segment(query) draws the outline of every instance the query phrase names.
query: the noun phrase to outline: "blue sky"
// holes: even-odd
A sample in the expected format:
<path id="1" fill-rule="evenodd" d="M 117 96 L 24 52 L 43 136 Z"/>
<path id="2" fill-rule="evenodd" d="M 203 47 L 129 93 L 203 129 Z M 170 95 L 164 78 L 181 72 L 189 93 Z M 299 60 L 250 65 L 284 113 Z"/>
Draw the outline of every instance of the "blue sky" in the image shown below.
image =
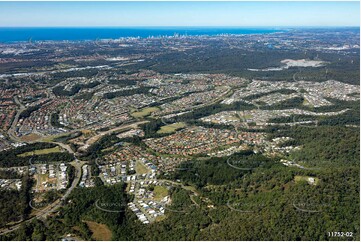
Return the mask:
<path id="1" fill-rule="evenodd" d="M 360 4 L 357 0 L 352 2 L 0 2 L 0 27 L 29 26 L 37 27 L 42 26 L 136 26 L 360 26 Z"/>

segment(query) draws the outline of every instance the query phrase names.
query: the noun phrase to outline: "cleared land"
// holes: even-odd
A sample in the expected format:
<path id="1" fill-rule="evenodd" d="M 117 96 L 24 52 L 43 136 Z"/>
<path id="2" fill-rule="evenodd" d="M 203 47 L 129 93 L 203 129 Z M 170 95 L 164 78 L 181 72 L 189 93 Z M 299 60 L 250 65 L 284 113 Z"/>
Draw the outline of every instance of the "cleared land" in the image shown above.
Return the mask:
<path id="1" fill-rule="evenodd" d="M 96 133 L 95 131 L 87 130 L 83 130 L 81 131 L 84 137 L 85 138 L 89 138 L 97 134 Z"/>
<path id="2" fill-rule="evenodd" d="M 148 116 L 153 112 L 161 110 L 157 107 L 146 107 L 148 108 L 144 108 L 137 112 L 135 112 L 131 113 L 131 117 L 132 116 L 135 118 L 142 118 Z"/>
<path id="3" fill-rule="evenodd" d="M 289 59 L 285 59 L 280 62 L 287 65 L 287 67 L 317 67 L 322 66 L 327 63 L 323 61 L 309 60 L 303 59 L 297 60 Z"/>
<path id="4" fill-rule="evenodd" d="M 137 161 L 135 167 L 136 173 L 139 174 L 144 174 L 148 172 L 148 170 L 141 162 Z"/>
<path id="5" fill-rule="evenodd" d="M 23 153 L 18 155 L 19 157 L 23 157 L 35 155 L 39 155 L 53 153 L 57 153 L 62 151 L 60 147 L 58 146 L 56 146 L 56 147 L 44 149 L 31 151 Z"/>
<path id="6" fill-rule="evenodd" d="M 106 131 L 101 132 L 90 138 L 89 138 L 83 146 L 78 149 L 83 150 L 85 150 L 91 145 L 97 141 L 102 137 L 108 134 L 110 134 L 116 132 L 120 132 L 125 130 L 129 130 L 131 128 L 136 128 L 139 126 L 137 125 L 143 124 L 148 122 L 150 121 L 141 121 L 134 123 L 120 126 Z"/>
<path id="7" fill-rule="evenodd" d="M 153 194 L 154 192 L 154 199 L 158 201 L 159 201 L 168 195 L 168 191 L 166 187 L 160 186 L 155 186 L 154 189 Z"/>
<path id="8" fill-rule="evenodd" d="M 304 98 L 302 105 L 304 106 L 308 106 L 312 107 L 312 105 Z"/>
<path id="9" fill-rule="evenodd" d="M 53 139 L 55 139 L 68 136 L 69 134 L 70 136 L 70 132 L 66 133 L 64 133 L 56 135 L 47 136 L 41 139 L 40 141 L 45 142 L 51 142 L 55 140 Z"/>
<path id="10" fill-rule="evenodd" d="M 319 179 L 315 177 L 301 176 L 296 176 L 295 175 L 294 180 L 296 183 L 304 181 L 309 182 L 308 178 L 314 178 L 315 180 L 314 185 L 317 185 L 319 183 Z"/>
<path id="11" fill-rule="evenodd" d="M 112 233 L 110 229 L 104 224 L 98 223 L 91 221 L 84 221 L 92 232 L 92 239 L 100 241 L 110 241 L 112 237 Z"/>
<path id="12" fill-rule="evenodd" d="M 156 132 L 160 134 L 165 133 L 171 133 L 179 129 L 186 127 L 186 124 L 183 122 L 177 122 L 179 123 L 175 123 L 168 125 L 162 126 L 160 130 Z"/>
<path id="13" fill-rule="evenodd" d="M 32 142 L 37 140 L 41 138 L 41 136 L 37 134 L 31 134 L 21 137 L 21 140 L 27 142 Z"/>
<path id="14" fill-rule="evenodd" d="M 33 188 L 36 190 L 40 190 L 40 191 L 49 189 L 50 188 L 46 188 L 43 183 L 50 184 L 55 184 L 55 186 L 57 182 L 57 178 L 51 178 L 47 177 L 50 175 L 46 174 L 37 174 L 33 177 L 35 178 L 37 182 L 35 187 Z"/>

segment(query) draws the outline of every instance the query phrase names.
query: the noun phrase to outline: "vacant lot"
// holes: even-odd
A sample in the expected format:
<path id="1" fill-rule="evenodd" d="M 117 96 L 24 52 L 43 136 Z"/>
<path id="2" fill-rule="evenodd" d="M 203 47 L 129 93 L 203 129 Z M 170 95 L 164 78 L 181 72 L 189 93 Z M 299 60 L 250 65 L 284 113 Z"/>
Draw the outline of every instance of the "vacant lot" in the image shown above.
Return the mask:
<path id="1" fill-rule="evenodd" d="M 36 181 L 36 186 L 33 188 L 36 190 L 42 191 L 51 189 L 52 187 L 56 187 L 57 182 L 57 178 L 49 178 L 49 174 L 35 174 L 34 177 Z M 45 184 L 48 184 L 48 187 L 45 187 Z"/>
<path id="2" fill-rule="evenodd" d="M 61 152 L 62 151 L 59 146 L 56 146 L 56 147 L 45 149 L 31 151 L 23 153 L 18 155 L 19 157 L 23 157 L 35 155 L 39 155 L 53 153 Z"/>
<path id="3" fill-rule="evenodd" d="M 148 170 L 146 166 L 139 161 L 137 161 L 135 167 L 136 173 L 139 174 L 144 174 L 148 172 Z"/>
<path id="4" fill-rule="evenodd" d="M 157 107 L 147 107 L 149 108 L 144 108 L 137 112 L 135 112 L 131 113 L 131 117 L 132 116 L 135 118 L 142 118 L 148 116 L 153 112 L 161 110 Z"/>
<path id="5" fill-rule="evenodd" d="M 155 186 L 154 189 L 154 199 L 158 201 L 162 200 L 162 199 L 168 195 L 168 191 L 166 187 L 160 186 Z"/>
<path id="6" fill-rule="evenodd" d="M 22 137 L 21 136 L 21 140 L 26 142 L 30 142 L 38 140 L 40 137 L 41 139 L 41 136 L 36 134 L 28 134 L 30 135 L 26 135 Z"/>
<path id="7" fill-rule="evenodd" d="M 108 225 L 98 223 L 91 221 L 84 221 L 92 232 L 92 239 L 100 241 L 110 241 L 112 236 L 112 232 L 111 231 L 107 226 Z"/>
<path id="8" fill-rule="evenodd" d="M 168 125 L 162 126 L 160 130 L 156 132 L 161 134 L 164 133 L 171 133 L 179 129 L 186 127 L 186 124 L 183 122 L 177 122 L 179 123 L 175 123 Z"/>

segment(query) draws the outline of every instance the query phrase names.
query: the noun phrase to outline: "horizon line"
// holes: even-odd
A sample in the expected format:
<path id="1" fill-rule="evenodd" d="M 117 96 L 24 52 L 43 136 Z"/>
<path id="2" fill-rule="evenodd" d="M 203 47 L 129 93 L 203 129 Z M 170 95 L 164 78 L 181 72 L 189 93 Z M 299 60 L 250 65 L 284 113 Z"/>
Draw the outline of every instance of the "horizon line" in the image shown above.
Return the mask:
<path id="1" fill-rule="evenodd" d="M 142 26 L 138 25 L 140 26 L 0 26 L 0 28 L 302 28 L 300 27 L 315 28 L 319 27 L 328 28 L 346 27 L 351 28 L 360 28 L 360 24 L 359 26 L 355 25 L 303 25 L 289 26 L 285 25 L 273 26 L 267 26 L 257 25 L 253 26 L 225 25 L 219 25 L 210 26 L 212 25 L 188 26 L 175 25 L 169 26 L 156 26 L 158 25 L 150 26 Z"/>

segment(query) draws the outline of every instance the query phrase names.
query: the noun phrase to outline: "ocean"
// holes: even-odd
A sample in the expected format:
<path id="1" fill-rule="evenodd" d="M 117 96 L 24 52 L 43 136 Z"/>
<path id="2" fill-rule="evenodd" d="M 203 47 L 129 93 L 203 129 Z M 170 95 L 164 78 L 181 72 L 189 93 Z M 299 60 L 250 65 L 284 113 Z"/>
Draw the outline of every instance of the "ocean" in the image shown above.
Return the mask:
<path id="1" fill-rule="evenodd" d="M 138 37 L 145 38 L 153 36 L 155 37 L 162 36 L 187 35 L 191 36 L 202 35 L 207 35 L 211 36 L 225 34 L 264 34 L 285 31 L 280 29 L 272 28 L 250 28 L 228 27 L 71 27 L 13 27 L 0 27 L 0 42 L 35 41 L 59 41 L 63 40 L 74 41 L 108 39 L 117 39 L 123 37 Z"/>

